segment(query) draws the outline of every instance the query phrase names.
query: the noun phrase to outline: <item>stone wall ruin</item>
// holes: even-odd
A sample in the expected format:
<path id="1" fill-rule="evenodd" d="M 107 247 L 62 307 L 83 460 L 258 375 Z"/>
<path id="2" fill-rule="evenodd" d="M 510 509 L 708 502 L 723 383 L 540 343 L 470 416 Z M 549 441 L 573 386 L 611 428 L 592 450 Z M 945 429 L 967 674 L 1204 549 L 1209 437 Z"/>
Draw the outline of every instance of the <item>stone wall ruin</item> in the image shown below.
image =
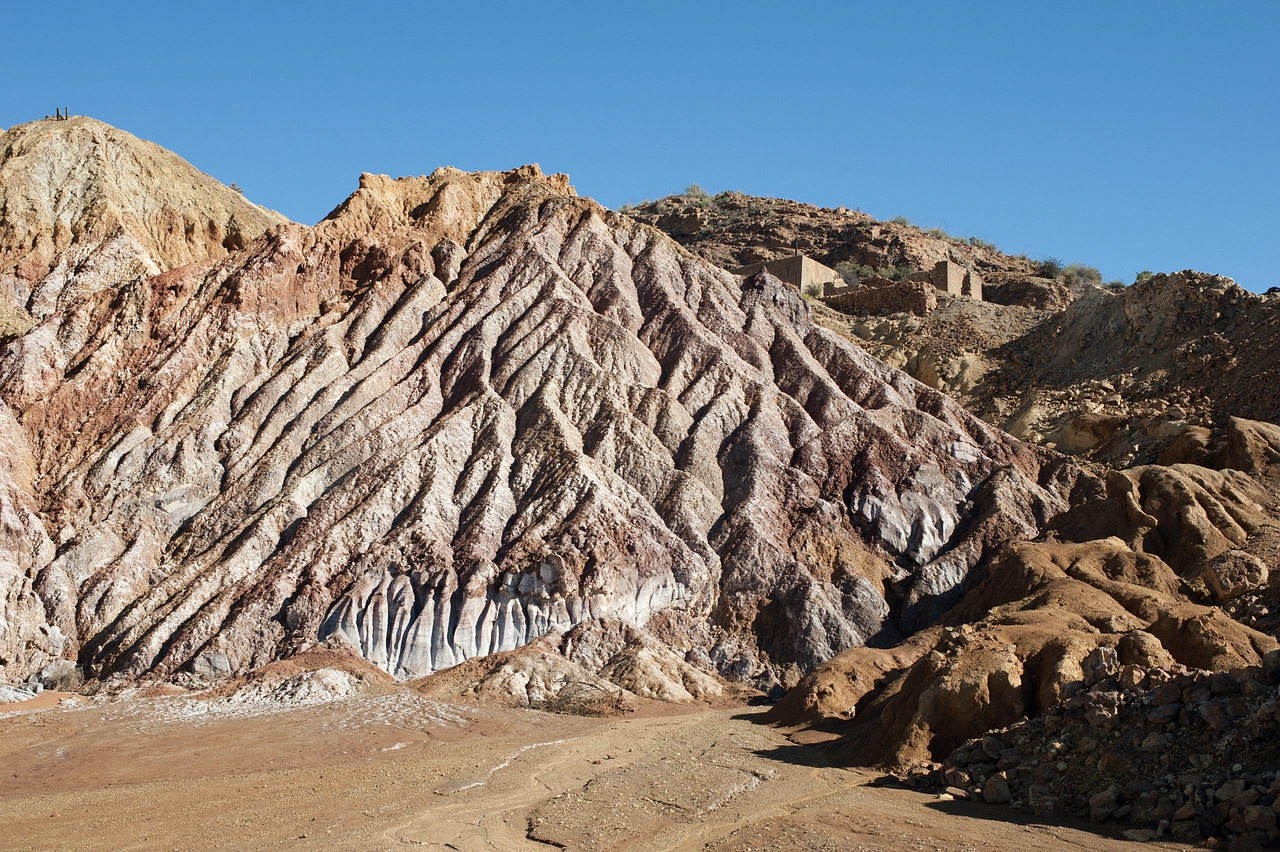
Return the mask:
<path id="1" fill-rule="evenodd" d="M 762 270 L 766 270 L 775 277 L 794 286 L 802 292 L 821 293 L 830 285 L 841 284 L 843 280 L 837 271 L 818 262 L 803 254 L 790 256 L 729 270 L 735 274 L 746 277 Z"/>
<path id="2" fill-rule="evenodd" d="M 853 286 L 835 287 L 824 290 L 823 300 L 828 306 L 846 313 L 865 314 L 882 314 L 908 312 L 923 316 L 938 306 L 936 291 L 930 282 L 915 280 L 895 281 L 878 277 L 870 277 Z"/>

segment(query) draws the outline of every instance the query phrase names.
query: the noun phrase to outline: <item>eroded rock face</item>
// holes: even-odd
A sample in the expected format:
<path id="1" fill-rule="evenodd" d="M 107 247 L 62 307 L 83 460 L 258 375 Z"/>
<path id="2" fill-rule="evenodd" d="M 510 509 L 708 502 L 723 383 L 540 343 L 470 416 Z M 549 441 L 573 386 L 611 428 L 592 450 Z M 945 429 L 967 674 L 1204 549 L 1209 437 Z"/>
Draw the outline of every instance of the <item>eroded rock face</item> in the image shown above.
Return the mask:
<path id="1" fill-rule="evenodd" d="M 810 674 L 772 711 L 775 721 L 826 728 L 842 734 L 836 752 L 848 763 L 902 765 L 941 759 L 964 742 L 1073 703 L 1084 681 L 1101 693 L 1116 692 L 1135 671 L 1176 666 L 1224 673 L 1259 665 L 1277 650 L 1276 632 L 1266 619 L 1242 618 L 1240 609 L 1211 605 L 1254 596 L 1268 612 L 1277 603 L 1268 567 L 1280 561 L 1280 504 L 1266 483 L 1273 483 L 1277 466 L 1268 463 L 1272 426 L 1234 420 L 1228 446 L 1252 448 L 1218 455 L 1221 461 L 1254 464 L 1253 473 L 1195 465 L 1149 466 L 1108 473 L 1103 493 L 1084 500 L 1054 521 L 1046 538 L 1009 546 L 938 625 L 893 649 L 855 649 L 839 654 Z M 1113 724 L 1116 709 L 1098 701 L 1092 724 Z"/>
<path id="2" fill-rule="evenodd" d="M 9 678 L 40 668 L 52 655 L 78 659 L 94 676 L 170 675 L 185 668 L 238 674 L 330 636 L 342 637 L 385 671 L 412 677 L 602 617 L 644 626 L 678 656 L 699 652 L 729 677 L 791 681 L 836 652 L 871 641 L 889 642 L 946 608 L 974 567 L 1008 541 L 1031 536 L 1065 507 L 1077 470 L 982 424 L 951 402 L 813 324 L 804 300 L 767 274 L 743 282 L 682 250 L 660 232 L 574 196 L 566 178 L 526 169 L 472 175 L 445 168 L 424 179 L 362 178 L 360 190 L 316 228 L 282 224 L 230 255 L 156 275 L 66 277 L 50 310 L 0 352 L 0 397 L 11 411 L 0 430 L 23 453 L 3 496 L 14 508 L 6 528 L 10 599 L 0 636 Z M 671 671 L 670 663 L 651 656 L 641 666 Z"/>

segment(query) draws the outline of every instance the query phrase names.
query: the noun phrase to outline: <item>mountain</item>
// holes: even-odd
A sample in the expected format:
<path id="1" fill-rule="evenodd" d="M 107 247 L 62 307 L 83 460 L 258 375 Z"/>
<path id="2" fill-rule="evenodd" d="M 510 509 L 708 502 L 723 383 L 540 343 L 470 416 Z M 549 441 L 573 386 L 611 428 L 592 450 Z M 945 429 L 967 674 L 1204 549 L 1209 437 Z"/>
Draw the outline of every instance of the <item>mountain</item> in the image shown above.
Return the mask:
<path id="1" fill-rule="evenodd" d="M 3 437 L 14 450 L 3 498 L 8 515 L 4 673 L 17 679 L 65 657 L 96 678 L 240 673 L 335 635 L 396 676 L 413 677 L 603 617 L 644 628 L 681 658 L 734 679 L 789 684 L 838 651 L 868 642 L 892 643 L 945 610 L 969 574 L 1008 541 L 1031 537 L 1065 507 L 1081 472 L 1059 457 L 1015 441 L 814 323 L 804 299 L 766 274 L 741 282 L 651 228 L 575 195 L 566 178 L 530 168 L 472 175 L 445 168 L 423 178 L 362 177 L 360 188 L 315 228 L 280 222 L 241 247 L 201 242 L 207 258 L 152 275 L 47 272 L 31 289 L 61 287 L 58 299 L 0 352 Z M 130 145 L 138 173 L 168 173 L 163 198 L 238 200 L 158 149 Z M 174 267 L 197 249 L 158 238 L 153 218 L 114 214 L 116 238 L 140 247 L 160 266 Z M 91 161 L 108 129 L 46 121 L 47 149 Z M 64 191 L 56 181 L 7 226 L 9 233 L 39 233 Z M 86 173 L 75 186 L 104 187 L 94 210 L 124 211 L 154 204 L 108 191 L 122 179 Z M 82 248 L 74 228 L 63 253 Z M 100 230 L 82 231 L 100 252 Z"/>
<path id="2" fill-rule="evenodd" d="M 803 741 L 825 736 L 837 761 L 890 766 L 924 786 L 1055 813 L 1082 807 L 1082 784 L 1055 775 L 1063 764 L 1114 782 L 1117 818 L 1179 813 L 1185 837 L 1249 833 L 1276 775 L 1264 776 L 1280 671 L 1280 429 L 1274 417 L 1274 303 L 1201 273 L 1162 274 L 1123 290 L 1037 276 L 1026 259 L 850 213 L 777 202 L 757 217 L 749 197 L 716 197 L 731 229 L 720 239 L 714 216 L 679 241 L 635 216 L 607 210 L 536 166 L 475 174 L 444 167 L 422 177 L 361 176 L 357 190 L 314 228 L 281 220 L 163 151 L 89 119 L 21 125 L 0 137 L 5 262 L 0 377 L 0 677 L 110 691 L 147 681 L 269 694 L 284 671 L 289 692 L 346 696 L 373 666 L 427 695 L 510 701 L 551 712 L 618 713 L 635 697 L 694 703 L 748 688 L 786 694 L 770 714 Z M 1007 304 L 942 295 L 929 315 L 846 315 L 762 271 L 742 278 L 718 266 L 783 250 L 788 234 L 829 260 L 896 271 L 942 259 L 978 266 Z M 1174 784 L 1141 755 L 1104 765 L 1097 754 L 1150 752 L 1137 730 L 1250 756 L 1207 780 Z M 1194 785 L 1236 791 L 1213 823 L 1186 798 Z"/>

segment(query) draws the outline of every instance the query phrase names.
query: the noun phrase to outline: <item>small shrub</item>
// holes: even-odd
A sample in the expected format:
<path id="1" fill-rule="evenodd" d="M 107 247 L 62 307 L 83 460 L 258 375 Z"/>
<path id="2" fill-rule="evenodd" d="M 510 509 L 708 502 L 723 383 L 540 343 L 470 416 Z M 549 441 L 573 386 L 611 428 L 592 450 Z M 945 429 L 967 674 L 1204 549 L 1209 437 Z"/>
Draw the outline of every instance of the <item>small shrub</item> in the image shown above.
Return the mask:
<path id="1" fill-rule="evenodd" d="M 906 217 L 900 215 L 890 220 L 891 223 L 899 225 L 908 226 L 912 225 L 911 221 Z"/>
<path id="2" fill-rule="evenodd" d="M 835 265 L 835 270 L 848 285 L 856 285 L 865 277 L 869 274 L 870 267 L 853 263 L 848 261 L 843 261 Z"/>
<path id="3" fill-rule="evenodd" d="M 845 282 L 851 285 L 855 285 L 868 278 L 878 277 L 894 281 L 903 281 L 917 271 L 915 267 L 908 265 L 892 267 L 876 267 L 866 264 L 857 264 L 847 261 L 836 264 L 835 269 Z"/>
<path id="4" fill-rule="evenodd" d="M 1100 285 L 1102 280 L 1101 272 L 1093 267 L 1081 264 L 1070 264 L 1063 269 L 1060 276 L 1063 282 L 1071 286 Z"/>
<path id="5" fill-rule="evenodd" d="M 1036 268 L 1039 275 L 1045 278 L 1055 279 L 1062 273 L 1064 268 L 1061 261 L 1053 257 L 1049 257 L 1041 260 L 1036 263 Z"/>
<path id="6" fill-rule="evenodd" d="M 1138 272 L 1135 279 L 1135 283 L 1142 283 L 1154 277 L 1154 273 L 1149 270 L 1143 270 Z"/>
<path id="7" fill-rule="evenodd" d="M 1122 280 L 1114 279 L 1107 282 L 1104 286 L 1107 289 L 1113 292 L 1119 292 L 1124 290 L 1126 286 Z"/>
<path id="8" fill-rule="evenodd" d="M 950 235 L 944 229 L 935 227 L 927 230 L 925 234 L 936 239 L 951 239 Z"/>
<path id="9" fill-rule="evenodd" d="M 704 200 L 710 199 L 710 194 L 697 183 L 691 183 L 683 192 L 684 195 L 695 199 Z"/>
<path id="10" fill-rule="evenodd" d="M 972 236 L 967 239 L 967 243 L 971 246 L 992 251 L 996 251 L 997 247 L 994 243 Z"/>

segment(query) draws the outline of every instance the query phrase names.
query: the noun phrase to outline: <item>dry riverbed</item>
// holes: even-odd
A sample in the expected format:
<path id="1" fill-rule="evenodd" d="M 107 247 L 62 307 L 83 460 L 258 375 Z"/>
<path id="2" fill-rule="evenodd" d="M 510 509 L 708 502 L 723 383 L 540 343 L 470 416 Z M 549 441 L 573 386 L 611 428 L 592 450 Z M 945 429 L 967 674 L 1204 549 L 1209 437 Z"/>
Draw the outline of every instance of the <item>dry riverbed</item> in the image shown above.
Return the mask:
<path id="1" fill-rule="evenodd" d="M 742 706 L 716 709 L 655 706 L 627 716 L 601 719 L 441 702 L 402 688 L 294 709 L 204 701 L 183 696 L 88 699 L 78 696 L 43 696 L 37 704 L 0 705 L 0 847 L 8 849 L 365 848 L 654 850 L 875 849 L 1136 849 L 1139 845 L 1102 836 L 1087 827 L 1015 822 L 1008 810 L 871 785 L 876 773 L 830 767 L 816 749 L 791 744 L 782 733 L 758 723 L 760 708 Z"/>

